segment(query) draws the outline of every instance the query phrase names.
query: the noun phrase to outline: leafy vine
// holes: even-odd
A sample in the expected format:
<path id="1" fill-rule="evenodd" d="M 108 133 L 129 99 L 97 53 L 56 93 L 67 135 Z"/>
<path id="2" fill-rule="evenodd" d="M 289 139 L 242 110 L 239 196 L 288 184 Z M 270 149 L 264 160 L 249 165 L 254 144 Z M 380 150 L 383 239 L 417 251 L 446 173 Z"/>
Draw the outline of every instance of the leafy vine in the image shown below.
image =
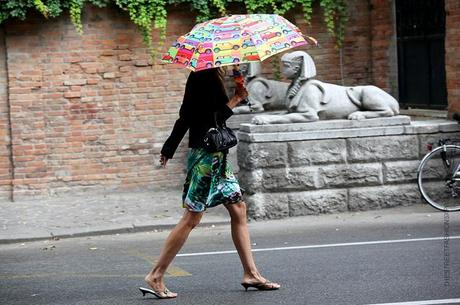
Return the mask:
<path id="1" fill-rule="evenodd" d="M 152 46 L 151 33 L 152 24 L 155 29 L 160 29 L 160 35 L 159 48 L 162 45 L 166 37 L 166 23 L 167 13 L 164 0 L 143 0 L 139 1 L 135 0 L 115 0 L 116 4 L 123 10 L 128 11 L 131 21 L 138 27 L 142 35 L 144 43 L 146 44 L 151 52 L 152 57 L 155 57 L 155 51 Z"/>
<path id="2" fill-rule="evenodd" d="M 236 2 L 243 3 L 247 13 L 274 13 L 282 15 L 298 6 L 302 8 L 304 18 L 309 24 L 313 13 L 313 2 L 317 1 L 321 6 L 328 31 L 335 40 L 337 46 L 341 47 L 343 43 L 346 24 L 348 20 L 346 0 L 8 0 L 0 1 L 0 24 L 10 19 L 17 18 L 25 20 L 28 11 L 35 9 L 47 18 L 60 16 L 63 11 L 69 11 L 70 18 L 78 33 L 83 34 L 83 26 L 81 20 L 81 15 L 83 8 L 86 3 L 100 7 L 105 7 L 110 4 L 115 3 L 120 9 L 127 11 L 132 22 L 137 26 L 141 33 L 145 44 L 151 52 L 152 56 L 155 56 L 151 34 L 152 28 L 159 30 L 160 38 L 157 47 L 161 47 L 166 37 L 167 15 L 167 5 L 187 3 L 191 6 L 191 10 L 197 12 L 196 22 L 202 22 L 220 16 L 226 15 L 231 4 Z"/>
<path id="3" fill-rule="evenodd" d="M 336 38 L 337 47 L 341 48 L 343 44 L 344 35 L 345 29 L 345 25 L 348 20 L 346 0 L 321 0 L 320 4 L 324 11 L 324 18 L 329 32 L 332 36 Z"/>
<path id="4" fill-rule="evenodd" d="M 83 34 L 83 26 L 81 22 L 81 13 L 83 5 L 85 0 L 70 0 L 70 15 L 71 21 L 74 25 L 78 33 Z"/>

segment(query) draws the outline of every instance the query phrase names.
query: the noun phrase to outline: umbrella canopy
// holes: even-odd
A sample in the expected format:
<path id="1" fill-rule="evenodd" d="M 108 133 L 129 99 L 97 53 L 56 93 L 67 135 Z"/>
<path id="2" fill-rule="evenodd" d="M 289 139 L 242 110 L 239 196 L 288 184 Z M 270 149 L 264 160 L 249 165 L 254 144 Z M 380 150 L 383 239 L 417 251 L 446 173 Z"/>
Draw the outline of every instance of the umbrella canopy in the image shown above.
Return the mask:
<path id="1" fill-rule="evenodd" d="M 308 44 L 317 44 L 315 39 L 303 35 L 297 27 L 281 16 L 274 14 L 251 14 L 247 15 L 232 15 L 208 21 L 198 24 L 188 33 L 178 38 L 162 59 L 163 62 L 172 63 L 187 67 L 193 71 L 197 71 L 222 66 L 261 61 L 273 55 L 287 50 L 291 48 Z"/>

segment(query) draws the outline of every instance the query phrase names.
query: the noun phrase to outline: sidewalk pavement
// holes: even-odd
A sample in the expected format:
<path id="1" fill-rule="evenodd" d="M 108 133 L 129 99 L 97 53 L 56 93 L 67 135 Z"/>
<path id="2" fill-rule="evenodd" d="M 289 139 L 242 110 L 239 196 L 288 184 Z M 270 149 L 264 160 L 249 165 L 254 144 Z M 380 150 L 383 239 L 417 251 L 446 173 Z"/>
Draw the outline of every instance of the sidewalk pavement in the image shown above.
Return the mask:
<path id="1" fill-rule="evenodd" d="M 181 201 L 181 190 L 171 190 L 159 191 L 144 191 L 124 193 L 98 194 L 91 194 L 50 198 L 41 200 L 0 201 L 0 244 L 27 241 L 49 239 L 55 237 L 83 236 L 143 231 L 159 229 L 168 229 L 175 226 L 184 212 Z M 206 210 L 200 225 L 225 224 L 231 222 L 228 213 L 223 206 Z"/>
<path id="2" fill-rule="evenodd" d="M 146 191 L 123 193 L 99 194 L 91 194 L 51 198 L 40 200 L 23 200 L 14 202 L 0 201 L 0 244 L 12 243 L 59 238 L 135 232 L 170 229 L 176 225 L 184 211 L 181 205 L 181 190 L 165 190 L 163 191 Z M 369 218 L 373 223 L 380 217 L 396 220 L 400 218 L 402 222 L 406 221 L 409 213 L 417 221 L 426 222 L 431 214 L 439 218 L 442 213 L 426 204 L 417 204 L 409 207 L 398 207 L 360 212 L 348 212 L 337 214 L 330 214 L 293 217 L 282 221 L 329 225 L 331 220 L 335 221 L 339 218 L 357 221 L 356 214 Z M 208 226 L 230 223 L 230 218 L 224 206 L 219 206 L 207 210 L 199 226 Z M 268 220 L 267 224 L 277 222 Z M 267 221 L 256 221 L 265 223 Z"/>

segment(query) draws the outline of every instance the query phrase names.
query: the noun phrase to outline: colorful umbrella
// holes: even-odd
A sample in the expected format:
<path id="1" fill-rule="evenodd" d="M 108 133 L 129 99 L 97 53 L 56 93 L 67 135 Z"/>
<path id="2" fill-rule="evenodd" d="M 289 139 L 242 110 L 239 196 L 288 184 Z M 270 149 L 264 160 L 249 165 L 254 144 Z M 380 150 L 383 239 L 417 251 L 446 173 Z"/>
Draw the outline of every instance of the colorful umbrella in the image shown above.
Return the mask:
<path id="1" fill-rule="evenodd" d="M 312 43 L 317 45 L 317 41 L 311 37 L 303 35 L 297 27 L 281 16 L 273 14 L 251 14 L 247 15 L 232 15 L 197 24 L 190 32 L 178 38 L 162 59 L 163 62 L 172 63 L 187 67 L 193 71 L 197 71 L 215 67 L 243 63 L 261 61 L 273 55 L 292 48 Z"/>

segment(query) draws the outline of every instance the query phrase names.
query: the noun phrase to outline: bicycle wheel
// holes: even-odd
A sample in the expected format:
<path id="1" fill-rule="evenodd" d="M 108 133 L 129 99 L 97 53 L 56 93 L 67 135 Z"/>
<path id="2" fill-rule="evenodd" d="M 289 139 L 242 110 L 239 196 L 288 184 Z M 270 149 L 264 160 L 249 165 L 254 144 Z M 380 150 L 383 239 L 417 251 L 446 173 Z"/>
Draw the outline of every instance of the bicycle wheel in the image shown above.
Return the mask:
<path id="1" fill-rule="evenodd" d="M 450 145 L 446 145 L 438 147 L 424 157 L 418 169 L 418 186 L 423 198 L 433 207 L 442 211 L 460 211 L 460 146 Z"/>

